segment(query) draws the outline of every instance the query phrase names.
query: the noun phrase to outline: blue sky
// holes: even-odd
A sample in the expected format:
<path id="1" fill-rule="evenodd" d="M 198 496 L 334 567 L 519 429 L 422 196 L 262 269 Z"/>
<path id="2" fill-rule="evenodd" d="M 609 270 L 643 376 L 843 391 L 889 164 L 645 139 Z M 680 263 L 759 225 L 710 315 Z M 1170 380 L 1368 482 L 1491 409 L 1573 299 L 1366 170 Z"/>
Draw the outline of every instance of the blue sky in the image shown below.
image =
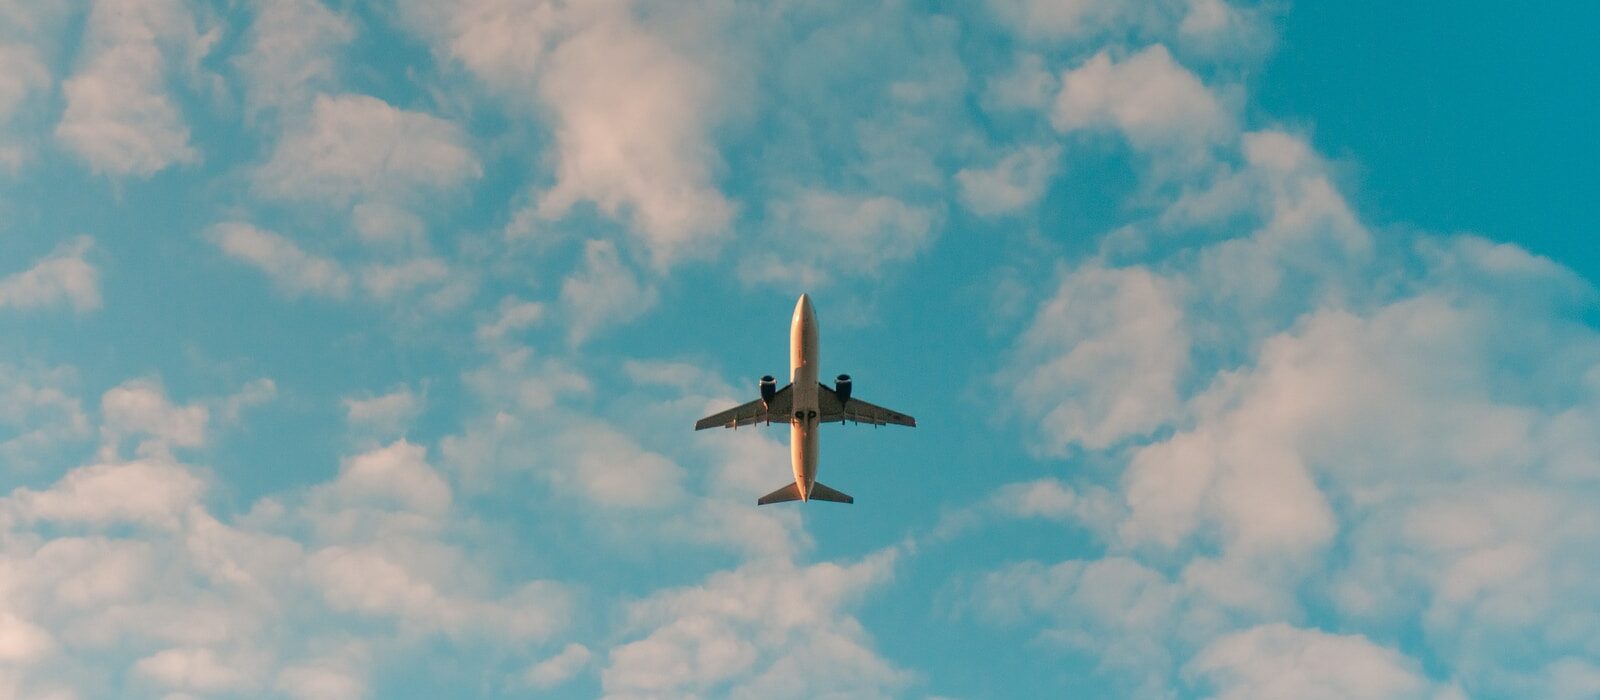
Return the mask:
<path id="1" fill-rule="evenodd" d="M 1596 157 L 1593 10 L 1523 17 L 1486 4 L 1446 16 L 1393 3 L 1061 2 L 1002 0 L 968 5 L 511 0 L 207 3 L 178 0 L 0 1 L 0 698 L 694 697 L 1589 698 L 1600 696 L 1600 562 L 1600 342 L 1590 165 Z M 785 430 L 690 431 L 694 419 L 754 396 L 759 375 L 784 373 L 788 317 L 800 292 L 812 293 L 822 329 L 824 374 L 850 372 L 859 396 L 918 416 L 916 430 L 830 426 L 822 440 L 821 477 L 857 504 L 754 507 L 789 475 Z"/>

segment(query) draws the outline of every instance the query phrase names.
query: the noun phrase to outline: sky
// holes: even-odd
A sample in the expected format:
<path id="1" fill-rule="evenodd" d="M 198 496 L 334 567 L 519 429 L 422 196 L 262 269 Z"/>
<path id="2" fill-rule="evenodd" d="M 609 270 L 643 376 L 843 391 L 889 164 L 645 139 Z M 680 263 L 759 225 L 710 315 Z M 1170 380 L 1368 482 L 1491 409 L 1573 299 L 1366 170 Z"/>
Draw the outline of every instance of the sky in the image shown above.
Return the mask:
<path id="1" fill-rule="evenodd" d="M 1600 698 L 1600 308 L 1592 165 L 1600 156 L 1593 7 L 1524 14 L 1499 4 L 1229 2 L 1225 0 L 752 3 L 729 0 L 260 0 L 0 0 L 0 698 L 185 698 L 1334 698 Z M 790 478 L 786 429 L 691 430 L 695 419 L 755 397 L 760 375 L 785 375 L 789 318 L 800 292 L 811 294 L 821 327 L 823 377 L 850 373 L 856 396 L 918 417 L 916 429 L 825 426 L 819 475 L 857 502 L 754 506 Z"/>

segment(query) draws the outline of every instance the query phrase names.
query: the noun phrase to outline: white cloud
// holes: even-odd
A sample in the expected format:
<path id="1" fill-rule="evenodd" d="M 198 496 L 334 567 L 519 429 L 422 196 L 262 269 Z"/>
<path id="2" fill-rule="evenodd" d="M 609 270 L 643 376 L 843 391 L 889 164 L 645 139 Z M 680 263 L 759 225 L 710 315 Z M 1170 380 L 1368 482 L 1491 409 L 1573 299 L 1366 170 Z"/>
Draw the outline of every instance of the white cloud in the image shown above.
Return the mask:
<path id="1" fill-rule="evenodd" d="M 1018 56 L 1015 68 L 1010 72 L 991 79 L 985 93 L 986 105 L 1003 110 L 1036 110 L 1044 112 L 1060 91 L 1058 77 L 1046 69 L 1043 57 L 1037 54 L 1025 53 Z"/>
<path id="2" fill-rule="evenodd" d="M 475 336 L 480 343 L 489 344 L 498 343 L 510 335 L 538 324 L 545 317 L 545 307 L 542 303 L 522 300 L 512 295 L 502 298 L 492 321 L 480 323 L 476 328 Z"/>
<path id="3" fill-rule="evenodd" d="M 219 412 L 225 422 L 235 422 L 239 420 L 244 409 L 271 401 L 277 396 L 277 385 L 272 379 L 263 377 L 250 381 L 240 388 L 237 392 L 225 397 L 220 401 Z"/>
<path id="4" fill-rule="evenodd" d="M 252 687 L 256 684 L 248 667 L 257 665 L 256 660 L 243 658 L 222 658 L 215 650 L 207 648 L 173 648 L 164 650 L 140 660 L 135 665 L 135 671 L 168 687 L 209 693 L 244 690 Z"/>
<path id="5" fill-rule="evenodd" d="M 1025 411 L 1041 418 L 1045 451 L 1062 455 L 1072 444 L 1100 450 L 1126 438 L 1147 434 L 1173 418 L 1178 407 L 1177 381 L 1188 362 L 1189 341 L 1174 290 L 1166 279 L 1140 267 L 1109 269 L 1092 264 L 1065 275 L 1051 299 L 1042 304 L 1021 340 L 1011 367 L 1001 377 Z"/>
<path id="6" fill-rule="evenodd" d="M 297 112 L 309 108 L 314 92 L 336 84 L 335 50 L 355 37 L 355 30 L 347 19 L 329 10 L 318 0 L 268 0 L 251 5 L 255 12 L 248 31 L 249 48 L 231 61 L 244 76 L 246 109 L 253 116 L 267 110 Z"/>
<path id="7" fill-rule="evenodd" d="M 351 668 L 349 661 L 337 660 L 321 660 L 287 666 L 277 676 L 274 686 L 297 700 L 360 700 L 368 695 L 364 669 Z"/>
<path id="8" fill-rule="evenodd" d="M 960 187 L 960 194 L 963 204 L 979 215 L 991 216 L 1013 212 L 1037 202 L 1044 193 L 1049 180 L 1052 176 L 1060 152 L 1059 148 L 1043 146 L 1025 146 L 1009 154 L 987 169 L 965 168 L 957 172 L 955 177 Z"/>
<path id="9" fill-rule="evenodd" d="M 103 449 L 113 455 L 125 437 L 142 436 L 148 437 L 138 445 L 137 452 L 142 455 L 169 455 L 171 447 L 198 447 L 204 444 L 210 413 L 204 405 L 175 406 L 169 401 L 160 385 L 150 380 L 137 379 L 128 381 L 105 392 L 101 399 Z"/>
<path id="10" fill-rule="evenodd" d="M 1052 124 L 1060 131 L 1110 127 L 1120 131 L 1136 149 L 1167 155 L 1173 165 L 1191 167 L 1199 163 L 1209 149 L 1230 135 L 1236 128 L 1227 109 L 1195 75 L 1174 61 L 1164 46 L 1157 44 L 1117 62 L 1104 50 L 1062 76 L 1062 87 L 1051 116 Z"/>
<path id="11" fill-rule="evenodd" d="M 569 344 L 580 345 L 601 328 L 627 322 L 637 318 L 655 305 L 658 297 L 654 287 L 643 285 L 633 271 L 624 265 L 614 243 L 603 240 L 590 240 L 585 245 L 583 267 L 562 282 L 561 301 L 566 310 Z"/>
<path id="12" fill-rule="evenodd" d="M 352 425 L 383 434 L 395 434 L 403 432 L 416 418 L 422 410 L 421 399 L 406 386 L 388 393 L 368 398 L 345 397 L 342 401 L 346 409 L 346 419 Z"/>
<path id="13" fill-rule="evenodd" d="M 528 669 L 523 678 L 533 688 L 544 690 L 552 688 L 566 682 L 589 665 L 592 655 L 589 649 L 581 644 L 573 643 L 568 645 L 556 655 L 541 661 Z"/>
<path id="14" fill-rule="evenodd" d="M 988 4 L 1001 21 L 1025 36 L 1034 39 L 1084 38 L 1089 35 L 1107 30 L 1123 22 L 1132 23 L 1141 11 L 1148 16 L 1155 15 L 1157 11 L 1149 8 L 1154 7 L 1159 3 L 1150 3 L 1134 6 L 1112 0 L 991 0 Z"/>
<path id="15" fill-rule="evenodd" d="M 269 161 L 254 175 L 260 191 L 270 196 L 293 201 L 319 202 L 338 208 L 369 201 L 399 205 L 429 192 L 450 189 L 482 174 L 476 156 L 465 146 L 465 136 L 454 123 L 427 114 L 399 109 L 379 99 L 364 95 L 317 96 L 309 119 L 291 128 L 278 144 Z"/>
<path id="16" fill-rule="evenodd" d="M 447 264 L 439 258 L 418 258 L 398 264 L 374 264 L 364 267 L 361 272 L 361 281 L 368 294 L 379 300 L 389 300 L 423 286 L 441 283 L 449 277 L 450 270 Z"/>
<path id="17" fill-rule="evenodd" d="M 53 252 L 26 270 L 0 278 L 0 308 L 8 307 L 29 309 L 49 306 L 64 302 L 70 304 L 75 311 L 82 312 L 100 308 L 101 299 L 96 268 L 84 259 L 93 246 L 93 240 L 86 236 L 78 236 L 71 241 L 58 246 Z"/>
<path id="18" fill-rule="evenodd" d="M 364 242 L 387 244 L 421 250 L 425 241 L 426 228 L 421 218 L 403 207 L 380 202 L 360 202 L 352 209 L 352 225 Z"/>
<path id="19" fill-rule="evenodd" d="M 932 207 L 915 206 L 892 197 L 847 194 L 818 190 L 807 190 L 772 205 L 772 226 L 777 233 L 773 240 L 783 254 L 767 254 L 740 268 L 740 275 L 749 283 L 792 285 L 813 289 L 835 278 L 876 274 L 884 263 L 912 258 L 931 243 L 935 226 L 943 214 Z"/>
<path id="20" fill-rule="evenodd" d="M 1271 29 L 1266 25 L 1267 11 L 1259 8 L 1242 9 L 1222 0 L 1160 0 L 1132 3 L 1115 0 L 990 0 L 989 5 L 1001 22 L 1025 40 L 1040 47 L 1111 45 L 1131 43 L 1137 45 L 1158 41 L 1173 41 L 1186 54 L 1206 59 L 1249 58 L 1260 55 L 1271 43 Z"/>
<path id="21" fill-rule="evenodd" d="M 145 178 L 175 163 L 195 163 L 201 155 L 189 144 L 189 131 L 167 88 L 168 75 L 180 68 L 192 72 L 199 59 L 207 53 L 217 34 L 200 34 L 188 6 L 180 0 L 96 0 L 89 14 L 80 68 L 63 86 L 66 106 L 55 136 L 98 172 L 115 176 L 136 175 Z"/>
<path id="22" fill-rule="evenodd" d="M 337 261 L 309 254 L 284 236 L 240 222 L 226 222 L 215 225 L 208 230 L 207 237 L 227 255 L 256 267 L 266 274 L 281 291 L 292 296 L 309 295 L 343 298 L 348 294 L 351 284 L 351 277 Z"/>
<path id="23" fill-rule="evenodd" d="M 880 551 L 847 567 L 827 562 L 799 568 L 782 561 L 764 561 L 713 575 L 701 585 L 660 592 L 629 607 L 627 628 L 645 636 L 612 649 L 602 675 L 603 692 L 610 698 L 713 695 L 731 697 L 799 698 L 828 696 L 889 697 L 911 678 L 874 652 L 863 626 L 845 611 L 869 591 L 890 580 L 897 555 L 893 549 Z"/>
<path id="24" fill-rule="evenodd" d="M 45 116 L 45 97 L 50 94 L 54 76 L 45 61 L 58 52 L 59 39 L 75 7 L 66 3 L 40 3 L 23 0 L 0 0 L 0 171 L 17 171 L 32 156 L 40 140 L 32 129 L 42 125 L 34 123 Z"/>
<path id="25" fill-rule="evenodd" d="M 19 469 L 27 469 L 62 444 L 84 439 L 92 435 L 87 414 L 83 411 L 81 401 L 68 392 L 75 373 L 68 367 L 31 371 L 0 362 L 0 424 L 15 430 L 12 436 L 0 441 L 0 458 Z"/>
<path id="26" fill-rule="evenodd" d="M 1418 664 L 1392 649 L 1382 647 L 1359 635 L 1336 635 L 1275 622 L 1231 634 L 1212 642 L 1184 667 L 1184 676 L 1193 679 L 1203 679 L 1214 689 L 1217 700 L 1267 700 L 1279 698 L 1302 698 L 1306 700 L 1423 700 L 1446 697 L 1441 689 L 1434 689 L 1418 669 Z"/>
<path id="27" fill-rule="evenodd" d="M 24 103 L 35 94 L 42 92 L 50 85 L 51 75 L 33 47 L 23 44 L 7 44 L 0 36 L 0 169 L 15 171 L 20 168 L 29 151 L 25 141 L 12 143 L 13 138 L 9 132 L 9 122 Z"/>
<path id="28" fill-rule="evenodd" d="M 603 213 L 620 218 L 625 211 L 636 232 L 649 244 L 657 266 L 663 266 L 724 233 L 734 209 L 710 181 L 715 157 L 707 131 L 715 96 L 713 75 L 620 12 L 618 16 L 596 23 L 553 50 L 540 92 L 556 113 L 557 185 L 540 197 L 539 212 L 548 217 L 562 217 L 578 200 L 592 201 Z"/>
<path id="29" fill-rule="evenodd" d="M 9 612 L 0 611 L 0 662 L 23 663 L 34 661 L 54 651 L 56 644 L 51 634 L 46 630 Z"/>
<path id="30" fill-rule="evenodd" d="M 702 47 L 688 47 L 638 22 L 629 3 L 556 4 L 480 0 L 448 6 L 414 2 L 404 7 L 410 24 L 433 41 L 437 51 L 461 61 L 474 75 L 519 106 L 547 111 L 553 120 L 555 185 L 541 194 L 535 209 L 542 219 L 559 219 L 581 202 L 591 202 L 603 215 L 630 223 L 630 233 L 646 244 L 655 267 L 663 269 L 682 257 L 703 254 L 726 234 L 734 209 L 712 180 L 718 159 L 708 132 L 721 111 L 715 62 L 694 52 L 714 55 Z"/>
<path id="31" fill-rule="evenodd" d="M 122 523 L 132 523 L 167 528 L 176 528 L 187 510 L 196 503 L 203 489 L 203 482 L 181 466 L 161 460 L 143 460 L 135 462 L 99 464 L 74 470 L 43 492 L 20 487 L 0 502 L 0 515 L 26 522 L 44 521 L 104 526 Z"/>
<path id="32" fill-rule="evenodd" d="M 451 504 L 451 489 L 441 476 L 427 463 L 425 448 L 402 439 L 391 444 L 356 456 L 344 461 L 338 478 L 328 489 L 344 505 L 373 505 L 388 510 L 395 509 L 408 510 L 427 515 L 441 515 Z"/>

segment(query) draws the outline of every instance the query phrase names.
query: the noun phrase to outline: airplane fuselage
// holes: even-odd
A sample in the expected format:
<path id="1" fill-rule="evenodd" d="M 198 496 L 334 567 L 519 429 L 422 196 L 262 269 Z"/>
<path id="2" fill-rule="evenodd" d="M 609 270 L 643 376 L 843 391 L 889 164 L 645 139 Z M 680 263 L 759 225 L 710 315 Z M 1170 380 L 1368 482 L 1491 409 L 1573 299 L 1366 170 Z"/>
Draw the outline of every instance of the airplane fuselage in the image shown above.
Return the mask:
<path id="1" fill-rule="evenodd" d="M 791 323 L 791 372 L 790 379 L 793 389 L 793 408 L 789 418 L 791 425 L 791 462 L 796 485 L 802 500 L 808 500 L 816 479 L 818 451 L 819 417 L 818 379 L 819 337 L 815 313 L 808 295 L 802 294 L 796 306 Z"/>

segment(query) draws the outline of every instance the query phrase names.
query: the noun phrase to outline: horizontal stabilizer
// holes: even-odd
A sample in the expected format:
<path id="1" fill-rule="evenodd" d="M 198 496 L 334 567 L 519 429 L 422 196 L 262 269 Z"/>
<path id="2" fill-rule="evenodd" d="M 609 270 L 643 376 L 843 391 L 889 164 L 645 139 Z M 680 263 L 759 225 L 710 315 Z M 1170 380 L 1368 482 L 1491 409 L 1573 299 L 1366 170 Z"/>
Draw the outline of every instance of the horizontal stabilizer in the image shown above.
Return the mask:
<path id="1" fill-rule="evenodd" d="M 853 503 L 853 498 L 850 496 L 827 486 L 819 482 L 813 482 L 812 488 L 810 494 L 811 499 L 849 504 Z"/>
<path id="2" fill-rule="evenodd" d="M 758 499 L 758 505 L 800 500 L 800 496 L 798 485 L 794 482 L 790 482 L 785 486 L 774 491 Z"/>

